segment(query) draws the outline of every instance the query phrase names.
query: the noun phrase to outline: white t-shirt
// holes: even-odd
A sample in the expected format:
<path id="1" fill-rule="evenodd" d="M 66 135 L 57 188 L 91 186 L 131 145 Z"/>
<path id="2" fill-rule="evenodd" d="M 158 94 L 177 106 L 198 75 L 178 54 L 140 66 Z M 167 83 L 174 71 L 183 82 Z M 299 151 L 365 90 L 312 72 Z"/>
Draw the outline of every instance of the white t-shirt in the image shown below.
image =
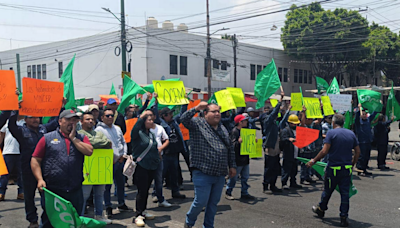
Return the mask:
<path id="1" fill-rule="evenodd" d="M 2 150 L 3 155 L 8 154 L 20 154 L 20 150 L 18 141 L 14 138 L 9 130 L 8 126 L 8 122 L 7 122 L 0 131 L 3 133 L 5 133 L 4 144 L 3 152 Z M 25 122 L 25 120 L 24 119 L 17 121 L 17 123 L 18 126 L 23 126 L 23 125 Z"/>
<path id="2" fill-rule="evenodd" d="M 168 139 L 170 139 L 169 138 L 164 128 L 161 126 L 157 124 L 155 124 L 155 128 L 151 128 L 150 131 L 152 133 L 153 133 L 156 139 L 158 146 L 158 148 L 162 146 L 163 143 L 162 142 Z"/>

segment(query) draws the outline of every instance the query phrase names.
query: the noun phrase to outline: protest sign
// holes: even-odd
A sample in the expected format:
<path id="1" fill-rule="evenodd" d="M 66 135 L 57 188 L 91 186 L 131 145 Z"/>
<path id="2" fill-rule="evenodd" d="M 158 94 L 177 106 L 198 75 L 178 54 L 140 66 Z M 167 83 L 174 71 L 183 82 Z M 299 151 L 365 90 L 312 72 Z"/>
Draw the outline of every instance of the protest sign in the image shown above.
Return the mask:
<path id="1" fill-rule="evenodd" d="M 350 94 L 328 94 L 329 98 L 334 110 L 336 110 L 340 112 L 351 111 L 352 107 L 351 100 L 352 102 L 352 95 Z"/>
<path id="2" fill-rule="evenodd" d="M 94 185 L 113 184 L 113 149 L 94 149 L 92 156 L 85 156 L 83 172 L 84 180 L 83 185 Z"/>
<path id="3" fill-rule="evenodd" d="M 325 116 L 329 115 L 333 115 L 335 114 L 332 108 L 332 106 L 330 101 L 329 96 L 321 96 L 321 102 L 322 100 L 324 114 Z"/>
<path id="4" fill-rule="evenodd" d="M 74 207 L 70 202 L 57 195 L 45 188 L 43 188 L 44 192 L 46 213 L 50 222 L 53 227 L 60 228 L 84 228 L 82 227 L 89 228 L 99 228 L 103 227 L 107 225 L 105 222 L 96 220 L 91 218 L 81 217 L 79 216 Z"/>
<path id="5" fill-rule="evenodd" d="M 262 145 L 263 143 L 262 139 L 258 139 L 256 143 L 256 152 L 255 154 L 251 154 L 250 153 L 249 158 L 262 158 L 263 156 L 263 149 Z"/>
<path id="6" fill-rule="evenodd" d="M 291 99 L 290 104 L 292 107 L 291 111 L 301 111 L 303 110 L 302 105 L 302 93 L 291 93 Z"/>
<path id="7" fill-rule="evenodd" d="M 278 105 L 278 100 L 276 99 L 270 99 L 270 104 L 271 102 L 272 107 L 276 107 L 277 103 Z M 279 111 L 278 116 L 279 119 L 281 117 L 281 113 Z"/>
<path id="8" fill-rule="evenodd" d="M 229 110 L 236 109 L 236 106 L 234 101 L 229 91 L 225 89 L 226 90 L 221 90 L 215 93 L 214 94 L 218 103 L 219 106 L 221 106 L 221 108 L 220 112 L 222 113 Z"/>
<path id="9" fill-rule="evenodd" d="M 185 141 L 189 140 L 190 138 L 189 134 L 189 130 L 185 127 L 183 126 L 185 125 L 181 124 L 179 125 L 182 133 L 183 139 Z M 201 101 L 200 99 L 193 101 L 191 100 L 189 104 L 187 110 L 188 108 L 188 110 L 193 108 L 197 106 Z M 194 117 L 198 117 L 198 113 L 197 112 L 194 116 Z"/>
<path id="10" fill-rule="evenodd" d="M 154 80 L 153 83 L 154 88 L 154 92 L 158 94 L 158 98 L 157 99 L 160 104 L 167 105 L 178 105 L 189 104 L 189 99 L 185 98 L 186 92 L 183 81 L 170 81 Z"/>
<path id="11" fill-rule="evenodd" d="M 3 157 L 1 149 L 0 150 L 0 176 L 2 175 L 6 175 L 8 174 L 8 170 Z"/>
<path id="12" fill-rule="evenodd" d="M 130 143 L 131 141 L 131 132 L 138 119 L 139 118 L 131 118 L 133 119 L 129 119 L 125 121 L 126 123 L 126 131 L 124 135 L 124 140 L 125 138 L 126 143 Z"/>
<path id="13" fill-rule="evenodd" d="M 118 105 L 120 102 L 120 101 L 116 95 L 98 95 L 100 96 L 100 100 L 104 102 L 106 105 L 107 103 L 107 101 L 112 98 L 113 99 L 115 99 Z"/>
<path id="14" fill-rule="evenodd" d="M 317 140 L 319 136 L 319 130 L 312 129 L 304 127 L 298 127 L 300 126 L 296 127 L 296 141 L 292 143 L 299 148 L 302 148 L 307 146 Z"/>
<path id="15" fill-rule="evenodd" d="M 323 118 L 321 110 L 320 102 L 318 98 L 314 98 L 304 97 L 303 99 L 305 107 L 306 107 L 306 117 L 309 118 Z"/>
<path id="16" fill-rule="evenodd" d="M 245 101 L 244 94 L 241 88 L 237 88 L 227 87 L 226 89 L 230 92 L 233 99 L 235 103 L 236 107 L 246 107 L 246 103 Z"/>
<path id="17" fill-rule="evenodd" d="M 43 80 L 28 78 L 22 78 L 23 90 L 23 101 L 20 108 L 19 113 L 21 115 L 38 117 L 49 116 L 58 116 L 62 107 L 63 95 L 64 84 L 60 82 L 52 82 Z M 75 99 L 73 102 L 75 103 Z"/>
<path id="18" fill-rule="evenodd" d="M 18 96 L 15 91 L 16 91 L 16 85 L 14 71 L 10 70 L 0 70 L 0 79 L 1 77 L 0 84 L 0 110 L 16 110 L 19 108 L 18 101 Z"/>
<path id="19" fill-rule="evenodd" d="M 240 136 L 242 139 L 241 147 L 240 151 L 240 155 L 245 155 L 256 154 L 256 130 L 254 129 L 248 129 L 242 128 L 240 131 Z"/>

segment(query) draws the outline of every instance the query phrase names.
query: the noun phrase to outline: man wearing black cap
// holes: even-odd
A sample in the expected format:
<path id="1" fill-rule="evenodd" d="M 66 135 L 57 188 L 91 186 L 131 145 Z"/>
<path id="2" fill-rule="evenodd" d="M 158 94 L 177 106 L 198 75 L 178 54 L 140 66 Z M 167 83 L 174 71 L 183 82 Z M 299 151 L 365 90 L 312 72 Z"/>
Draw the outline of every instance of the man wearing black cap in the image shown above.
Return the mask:
<path id="1" fill-rule="evenodd" d="M 60 127 L 56 130 L 45 134 L 39 141 L 32 156 L 31 165 L 32 171 L 38 182 L 37 186 L 41 192 L 44 187 L 72 203 L 79 215 L 83 207 L 83 194 L 82 189 L 84 156 L 91 156 L 93 152 L 93 148 L 87 136 L 76 133 L 76 125 L 79 120 L 78 114 L 71 110 L 64 110 L 59 117 L 59 123 Z M 42 200 L 43 213 L 42 218 L 43 228 L 52 227 L 48 219 L 44 206 L 44 196 Z"/>

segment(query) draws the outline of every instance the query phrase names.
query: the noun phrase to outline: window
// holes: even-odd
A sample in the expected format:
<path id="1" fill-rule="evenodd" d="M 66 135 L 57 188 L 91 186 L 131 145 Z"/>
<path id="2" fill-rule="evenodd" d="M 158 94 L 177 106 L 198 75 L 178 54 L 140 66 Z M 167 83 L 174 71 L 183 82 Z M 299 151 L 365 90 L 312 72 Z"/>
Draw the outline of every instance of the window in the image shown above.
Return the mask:
<path id="1" fill-rule="evenodd" d="M 221 70 L 225 70 L 226 72 L 227 68 L 227 61 L 221 61 Z"/>
<path id="2" fill-rule="evenodd" d="M 310 70 L 308 74 L 309 79 L 308 81 L 310 85 L 311 83 L 312 85 L 312 74 Z"/>
<path id="3" fill-rule="evenodd" d="M 278 69 L 278 73 L 280 81 L 282 81 L 282 68 L 279 67 Z"/>
<path id="4" fill-rule="evenodd" d="M 36 79 L 36 65 L 32 65 L 32 78 Z"/>
<path id="5" fill-rule="evenodd" d="M 256 66 L 253 64 L 251 64 L 250 67 L 250 78 L 251 80 L 255 80 L 256 78 L 256 74 L 255 76 L 256 72 L 256 68 L 255 70 Z"/>
<path id="6" fill-rule="evenodd" d="M 308 71 L 304 70 L 304 83 L 307 84 L 307 78 L 308 80 L 307 76 L 307 72 Z"/>
<path id="7" fill-rule="evenodd" d="M 214 59 L 213 60 L 213 68 L 215 69 L 219 69 L 219 61 Z"/>
<path id="8" fill-rule="evenodd" d="M 61 78 L 63 73 L 63 62 L 58 62 L 58 68 L 59 74 L 59 78 Z"/>
<path id="9" fill-rule="evenodd" d="M 47 79 L 47 75 L 46 64 L 42 64 L 42 79 Z"/>
<path id="10" fill-rule="evenodd" d="M 178 74 L 178 69 L 177 56 L 175 55 L 170 55 L 170 74 L 176 74 L 174 75 Z"/>
<path id="11" fill-rule="evenodd" d="M 180 75 L 187 75 L 187 57 L 185 56 L 180 56 Z"/>
<path id="12" fill-rule="evenodd" d="M 300 69 L 299 72 L 298 77 L 298 81 L 299 83 L 303 83 L 303 70 Z"/>
<path id="13" fill-rule="evenodd" d="M 31 65 L 27 66 L 27 77 L 30 78 L 32 77 L 31 72 L 31 66 L 29 66 Z"/>
<path id="14" fill-rule="evenodd" d="M 288 82 L 288 69 L 286 68 L 284 68 L 284 79 L 283 77 L 284 82 Z"/>
<path id="15" fill-rule="evenodd" d="M 294 83 L 297 83 L 298 81 L 298 69 L 294 69 Z"/>
<path id="16" fill-rule="evenodd" d="M 37 65 L 37 79 L 42 79 L 41 74 L 41 65 Z"/>
<path id="17" fill-rule="evenodd" d="M 257 76 L 262 70 L 262 65 L 257 65 Z"/>

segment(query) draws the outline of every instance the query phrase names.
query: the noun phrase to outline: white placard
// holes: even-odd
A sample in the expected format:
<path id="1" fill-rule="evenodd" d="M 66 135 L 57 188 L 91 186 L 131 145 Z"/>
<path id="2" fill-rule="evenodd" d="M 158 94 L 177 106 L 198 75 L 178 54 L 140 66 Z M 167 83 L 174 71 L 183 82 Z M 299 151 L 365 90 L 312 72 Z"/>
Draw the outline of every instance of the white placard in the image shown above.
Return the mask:
<path id="1" fill-rule="evenodd" d="M 336 110 L 340 112 L 346 111 L 350 111 L 352 108 L 351 102 L 352 98 L 352 95 L 348 94 L 328 94 L 329 97 L 334 110 Z"/>
<path id="2" fill-rule="evenodd" d="M 230 72 L 228 71 L 220 70 L 216 69 L 212 69 L 212 80 L 215 81 L 230 82 Z"/>

